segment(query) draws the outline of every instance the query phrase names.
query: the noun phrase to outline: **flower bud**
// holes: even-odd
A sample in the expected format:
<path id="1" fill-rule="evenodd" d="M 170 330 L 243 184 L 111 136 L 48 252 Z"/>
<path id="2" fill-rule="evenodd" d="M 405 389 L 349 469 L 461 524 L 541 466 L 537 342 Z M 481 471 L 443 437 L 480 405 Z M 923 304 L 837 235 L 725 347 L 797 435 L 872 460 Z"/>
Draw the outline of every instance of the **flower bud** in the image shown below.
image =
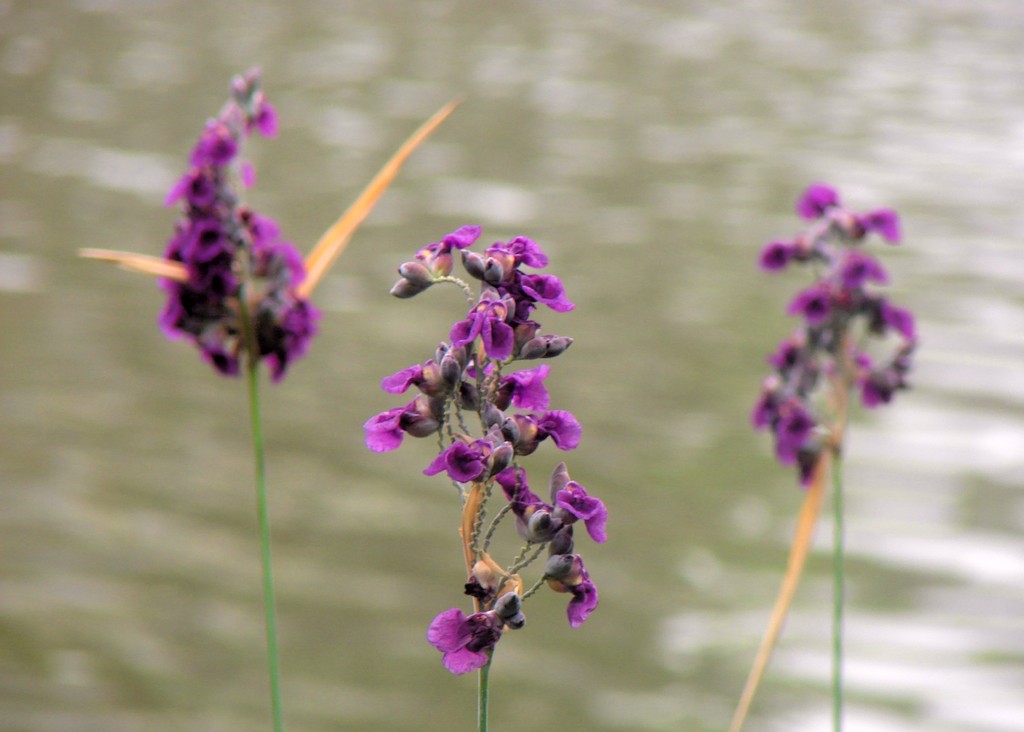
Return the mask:
<path id="1" fill-rule="evenodd" d="M 477 279 L 483 280 L 486 264 L 485 259 L 479 254 L 465 249 L 461 251 L 463 265 L 469 275 Z"/>
<path id="2" fill-rule="evenodd" d="M 526 528 L 526 534 L 525 538 L 529 541 L 535 543 L 542 543 L 551 540 L 558 532 L 562 527 L 562 521 L 554 517 L 545 509 L 537 509 L 529 518 Z"/>
<path id="3" fill-rule="evenodd" d="M 408 261 L 399 266 L 398 273 L 404 278 L 408 280 L 415 285 L 420 285 L 425 288 L 433 284 L 434 279 L 431 273 L 422 263 L 415 261 Z"/>
<path id="4" fill-rule="evenodd" d="M 525 615 L 521 612 L 520 612 L 515 615 L 504 620 L 506 626 L 514 630 L 520 629 L 525 626 L 526 620 Z"/>
<path id="5" fill-rule="evenodd" d="M 554 554 L 549 557 L 546 564 L 544 573 L 545 577 L 550 579 L 559 580 L 569 577 L 573 569 L 575 561 L 575 555 L 571 554 Z"/>
<path id="6" fill-rule="evenodd" d="M 497 599 L 493 607 L 494 612 L 503 620 L 507 620 L 521 612 L 521 597 L 515 592 L 507 592 Z"/>
<path id="7" fill-rule="evenodd" d="M 550 555 L 571 555 L 574 551 L 574 545 L 573 534 L 571 526 L 563 526 L 562 530 L 554 536 L 549 545 L 549 551 Z"/>
<path id="8" fill-rule="evenodd" d="M 504 442 L 492 451 L 491 458 L 492 466 L 490 470 L 490 476 L 495 475 L 508 467 L 511 463 L 514 453 L 514 447 L 508 442 Z"/>
<path id="9" fill-rule="evenodd" d="M 428 288 L 430 284 L 425 285 L 417 284 L 410 280 L 403 278 L 396 282 L 394 286 L 390 289 L 390 294 L 395 297 L 402 299 L 410 298 L 418 294 Z"/>

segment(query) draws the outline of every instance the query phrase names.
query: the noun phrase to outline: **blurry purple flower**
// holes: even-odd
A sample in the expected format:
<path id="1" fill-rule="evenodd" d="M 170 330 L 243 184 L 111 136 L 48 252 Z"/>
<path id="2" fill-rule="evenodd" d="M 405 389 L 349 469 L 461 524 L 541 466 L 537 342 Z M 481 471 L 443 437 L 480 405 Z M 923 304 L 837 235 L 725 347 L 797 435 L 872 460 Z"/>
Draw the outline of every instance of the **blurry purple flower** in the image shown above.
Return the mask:
<path id="1" fill-rule="evenodd" d="M 798 451 L 810 438 L 816 425 L 814 418 L 798 400 L 792 399 L 779 406 L 779 418 L 774 427 L 776 442 L 776 455 L 782 464 L 791 464 L 795 462 Z"/>
<path id="2" fill-rule="evenodd" d="M 760 266 L 762 270 L 770 272 L 780 271 L 785 268 L 795 255 L 795 248 L 792 243 L 780 241 L 772 241 L 762 249 L 759 261 Z"/>
<path id="3" fill-rule="evenodd" d="M 803 219 L 810 220 L 820 218 L 828 209 L 839 205 L 838 193 L 832 188 L 824 184 L 816 183 L 808 187 L 797 202 L 796 211 Z"/>
<path id="4" fill-rule="evenodd" d="M 880 209 L 868 213 L 861 218 L 861 224 L 866 231 L 878 233 L 891 244 L 898 244 L 901 240 L 900 224 L 898 214 L 890 209 Z"/>
<path id="5" fill-rule="evenodd" d="M 861 288 L 869 281 L 883 284 L 888 282 L 888 276 L 881 264 L 871 256 L 859 250 L 850 249 L 841 263 L 839 275 L 843 288 L 847 290 L 856 290 Z"/>
<path id="6" fill-rule="evenodd" d="M 893 328 L 909 341 L 914 341 L 916 338 L 915 320 L 913 314 L 908 310 L 891 305 L 885 300 L 882 305 L 882 316 L 885 323 Z"/>
<path id="7" fill-rule="evenodd" d="M 817 283 L 798 293 L 788 306 L 787 313 L 791 315 L 802 315 L 806 320 L 808 325 L 815 326 L 825 323 L 829 318 L 832 312 L 830 291 L 827 285 L 822 283 Z"/>

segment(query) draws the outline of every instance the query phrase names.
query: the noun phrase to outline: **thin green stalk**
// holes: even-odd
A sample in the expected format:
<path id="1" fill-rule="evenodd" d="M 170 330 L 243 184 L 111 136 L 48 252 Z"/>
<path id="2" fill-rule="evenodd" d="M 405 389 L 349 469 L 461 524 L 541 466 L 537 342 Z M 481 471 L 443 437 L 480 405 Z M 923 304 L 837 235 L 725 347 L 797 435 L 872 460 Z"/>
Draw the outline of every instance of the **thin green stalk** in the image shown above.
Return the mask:
<path id="1" fill-rule="evenodd" d="M 493 650 L 488 653 L 488 659 L 485 665 L 479 669 L 478 694 L 478 732 L 487 732 L 488 726 L 489 682 L 489 674 L 491 663 L 493 659 Z"/>
<path id="2" fill-rule="evenodd" d="M 843 657 L 844 564 L 844 514 L 841 457 L 836 453 L 833 465 L 834 551 L 833 556 L 833 578 L 834 582 L 833 601 L 832 656 L 832 708 L 833 732 L 841 732 L 842 726 L 843 692 L 842 667 Z"/>
<path id="3" fill-rule="evenodd" d="M 275 597 L 272 573 L 269 514 L 267 493 L 265 449 L 262 428 L 258 365 L 258 352 L 254 328 L 247 304 L 249 287 L 246 281 L 240 291 L 240 317 L 246 354 L 246 369 L 250 410 L 251 430 L 254 453 L 257 510 L 262 572 L 262 584 L 266 632 L 267 658 L 274 732 L 284 732 L 281 694 Z M 248 262 L 244 262 L 243 271 L 248 271 Z"/>

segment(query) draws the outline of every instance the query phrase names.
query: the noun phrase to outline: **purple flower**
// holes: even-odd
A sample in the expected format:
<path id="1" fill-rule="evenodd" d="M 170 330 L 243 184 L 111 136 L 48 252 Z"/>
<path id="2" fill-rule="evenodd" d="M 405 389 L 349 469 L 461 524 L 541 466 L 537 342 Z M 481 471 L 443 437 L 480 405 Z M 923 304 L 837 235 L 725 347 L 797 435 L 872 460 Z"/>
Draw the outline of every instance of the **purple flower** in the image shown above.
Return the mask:
<path id="1" fill-rule="evenodd" d="M 491 444 L 484 440 L 476 440 L 469 444 L 459 440 L 455 440 L 450 447 L 440 453 L 422 473 L 431 476 L 445 471 L 454 482 L 464 483 L 473 481 L 483 477 L 487 469 L 487 464 L 491 449 Z"/>
<path id="2" fill-rule="evenodd" d="M 831 295 L 828 286 L 823 283 L 818 283 L 799 292 L 789 305 L 787 309 L 787 314 L 794 315 L 802 315 L 810 326 L 822 325 L 828 320 L 832 312 Z"/>
<path id="3" fill-rule="evenodd" d="M 534 241 L 522 236 L 518 236 L 505 243 L 497 242 L 484 251 L 489 255 L 493 256 L 506 253 L 511 259 L 514 267 L 524 264 L 534 268 L 541 268 L 547 266 L 549 262 L 548 257 Z"/>
<path id="4" fill-rule="evenodd" d="M 801 196 L 797 203 L 796 208 L 798 215 L 807 220 L 819 219 L 829 208 L 839 206 L 838 194 L 833 188 L 821 183 L 815 183 L 808 187 Z"/>
<path id="5" fill-rule="evenodd" d="M 550 396 L 543 383 L 550 371 L 550 366 L 542 365 L 535 368 L 515 372 L 503 378 L 502 383 L 503 387 L 507 385 L 511 392 L 511 404 L 522 409 L 544 409 L 549 406 Z"/>
<path id="6" fill-rule="evenodd" d="M 452 608 L 437 615 L 430 624 L 427 633 L 428 642 L 443 653 L 443 664 L 452 674 L 462 674 L 482 668 L 487 662 L 491 653 L 502 634 L 502 622 L 494 612 L 480 612 L 467 616 L 457 608 Z"/>
<path id="7" fill-rule="evenodd" d="M 519 281 L 521 289 L 534 300 L 544 304 L 557 312 L 567 312 L 573 309 L 574 305 L 565 294 L 564 288 L 559 278 L 553 275 L 538 274 L 534 275 L 521 275 Z"/>
<path id="8" fill-rule="evenodd" d="M 239 150 L 238 141 L 228 124 L 221 120 L 211 120 L 206 126 L 198 141 L 192 151 L 191 162 L 194 166 L 224 167 L 234 159 Z"/>
<path id="9" fill-rule="evenodd" d="M 888 276 L 883 267 L 871 256 L 859 250 L 849 250 L 840 267 L 839 275 L 843 288 L 847 290 L 859 290 L 869 281 L 883 284 L 888 282 Z"/>
<path id="10" fill-rule="evenodd" d="M 567 614 L 571 628 L 579 627 L 598 605 L 598 590 L 591 580 L 581 557 L 577 554 L 566 554 L 549 557 L 546 574 L 548 585 L 557 592 L 568 592 L 573 596 L 567 607 Z"/>
<path id="11" fill-rule="evenodd" d="M 365 433 L 365 442 L 368 448 L 375 452 L 387 452 L 398 448 L 403 440 L 404 432 L 401 427 L 401 417 L 408 407 L 397 407 L 376 415 L 365 422 L 363 426 Z"/>
<path id="12" fill-rule="evenodd" d="M 381 387 L 384 391 L 395 394 L 404 393 L 410 385 L 421 383 L 423 378 L 423 367 L 417 364 L 401 370 L 381 380 Z"/>
<path id="13" fill-rule="evenodd" d="M 915 320 L 913 314 L 908 310 L 891 305 L 885 300 L 882 304 L 882 317 L 885 323 L 893 328 L 909 341 L 914 341 L 916 338 Z"/>
<path id="14" fill-rule="evenodd" d="M 573 520 L 583 520 L 588 533 L 595 542 L 601 543 L 605 542 L 607 537 L 606 532 L 607 510 L 602 501 L 595 497 L 589 496 L 583 486 L 573 481 L 569 481 L 565 487 L 557 492 L 555 498 L 556 508 L 561 509 L 573 517 Z"/>
<path id="15" fill-rule="evenodd" d="M 784 464 L 791 464 L 795 462 L 798 450 L 807 443 L 813 433 L 816 423 L 813 416 L 799 401 L 792 399 L 779 406 L 779 418 L 774 428 L 776 440 L 776 453 L 779 460 Z"/>
<path id="16" fill-rule="evenodd" d="M 780 241 L 772 241 L 763 248 L 760 255 L 759 263 L 762 270 L 770 272 L 780 271 L 786 267 L 795 255 L 796 251 L 792 243 Z"/>
<path id="17" fill-rule="evenodd" d="M 861 217 L 860 222 L 866 231 L 879 233 L 889 244 L 898 244 L 901 240 L 900 224 L 898 214 L 890 209 L 880 209 L 871 212 Z"/>
<path id="18" fill-rule="evenodd" d="M 540 438 L 550 437 L 557 447 L 562 450 L 572 450 L 578 447 L 582 433 L 582 428 L 574 416 L 570 412 L 562 410 L 553 410 L 540 414 L 536 421 Z"/>
<path id="19" fill-rule="evenodd" d="M 453 264 L 452 249 L 462 250 L 472 245 L 480 235 L 482 228 L 477 225 L 466 225 L 443 237 L 441 241 L 432 243 L 420 249 L 415 256 L 418 261 L 429 270 L 432 275 L 438 277 L 451 275 Z"/>
<path id="20" fill-rule="evenodd" d="M 511 356 L 514 343 L 514 331 L 505 321 L 509 314 L 508 304 L 493 294 L 490 298 L 482 296 L 465 320 L 455 323 L 452 327 L 450 334 L 453 348 L 469 344 L 478 336 L 482 340 L 486 354 L 491 358 L 499 361 L 507 359 Z"/>

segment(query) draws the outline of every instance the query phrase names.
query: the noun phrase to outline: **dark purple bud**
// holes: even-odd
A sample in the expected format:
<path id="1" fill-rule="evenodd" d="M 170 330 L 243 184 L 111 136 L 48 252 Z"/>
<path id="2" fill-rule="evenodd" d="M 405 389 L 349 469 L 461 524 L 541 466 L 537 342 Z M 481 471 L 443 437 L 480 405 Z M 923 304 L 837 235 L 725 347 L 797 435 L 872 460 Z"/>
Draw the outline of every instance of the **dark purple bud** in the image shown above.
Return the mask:
<path id="1" fill-rule="evenodd" d="M 549 545 L 549 555 L 566 555 L 574 553 L 574 542 L 572 526 L 564 526 L 564 527 L 551 541 Z"/>
<path id="2" fill-rule="evenodd" d="M 526 622 L 526 617 L 521 611 L 513 616 L 504 620 L 506 626 L 514 630 L 518 630 L 525 626 Z"/>
<path id="3" fill-rule="evenodd" d="M 509 417 L 504 420 L 501 425 L 501 429 L 502 433 L 508 441 L 514 445 L 520 441 L 521 437 L 521 433 L 518 422 L 513 418 Z"/>
<path id="4" fill-rule="evenodd" d="M 780 271 L 784 269 L 791 259 L 793 259 L 796 252 L 794 244 L 780 241 L 773 241 L 764 247 L 760 255 L 759 263 L 762 270 L 770 272 Z"/>
<path id="5" fill-rule="evenodd" d="M 509 467 L 514 456 L 514 448 L 510 442 L 505 442 L 494 449 L 491 455 L 491 459 L 492 465 L 490 473 L 492 476 Z"/>
<path id="6" fill-rule="evenodd" d="M 446 384 L 453 388 L 462 381 L 463 364 L 452 354 L 448 352 L 440 361 L 440 367 L 441 377 Z"/>

